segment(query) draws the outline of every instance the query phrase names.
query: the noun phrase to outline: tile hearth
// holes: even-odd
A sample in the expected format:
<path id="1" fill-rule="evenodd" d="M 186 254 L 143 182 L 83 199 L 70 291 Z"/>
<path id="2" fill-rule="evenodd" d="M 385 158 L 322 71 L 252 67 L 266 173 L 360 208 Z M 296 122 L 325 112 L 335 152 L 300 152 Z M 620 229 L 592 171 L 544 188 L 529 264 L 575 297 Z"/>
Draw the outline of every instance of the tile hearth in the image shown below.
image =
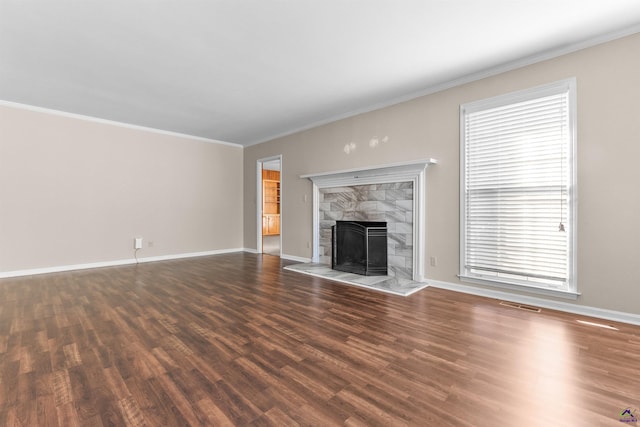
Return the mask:
<path id="1" fill-rule="evenodd" d="M 284 269 L 322 278 L 346 284 L 370 289 L 401 296 L 408 296 L 418 291 L 427 287 L 428 283 L 422 283 L 407 279 L 399 278 L 391 276 L 366 276 L 338 271 L 331 269 L 329 265 L 318 263 L 305 263 L 285 266 Z"/>

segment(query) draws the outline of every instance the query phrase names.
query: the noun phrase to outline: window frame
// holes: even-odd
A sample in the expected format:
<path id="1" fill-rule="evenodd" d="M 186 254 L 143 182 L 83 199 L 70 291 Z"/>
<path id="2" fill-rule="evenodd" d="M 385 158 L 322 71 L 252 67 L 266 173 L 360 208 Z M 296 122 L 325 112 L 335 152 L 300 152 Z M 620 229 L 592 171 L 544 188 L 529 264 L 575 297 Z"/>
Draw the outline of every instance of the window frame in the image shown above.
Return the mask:
<path id="1" fill-rule="evenodd" d="M 577 113 L 576 90 L 576 81 L 575 77 L 548 84 L 467 103 L 460 105 L 460 254 L 459 277 L 462 281 L 515 290 L 523 290 L 533 293 L 576 299 L 579 295 L 577 283 L 577 152 L 577 130 L 576 121 Z M 567 280 L 564 288 L 549 287 L 544 285 L 518 280 L 484 275 L 470 272 L 466 267 L 467 231 L 466 213 L 467 209 L 466 200 L 466 120 L 467 114 L 553 95 L 568 93 L 568 137 L 567 158 L 568 176 L 567 188 L 568 206 L 567 219 L 568 225 L 565 229 L 568 234 L 567 239 Z"/>

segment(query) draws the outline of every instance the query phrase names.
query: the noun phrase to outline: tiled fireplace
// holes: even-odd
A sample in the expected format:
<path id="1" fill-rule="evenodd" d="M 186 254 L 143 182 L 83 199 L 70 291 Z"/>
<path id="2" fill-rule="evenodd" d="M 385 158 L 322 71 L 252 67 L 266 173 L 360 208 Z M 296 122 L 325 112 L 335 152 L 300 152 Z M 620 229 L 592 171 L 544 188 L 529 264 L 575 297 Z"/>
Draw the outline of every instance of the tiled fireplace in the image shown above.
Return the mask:
<path id="1" fill-rule="evenodd" d="M 388 274 L 398 278 L 421 281 L 424 275 L 424 256 L 425 172 L 428 165 L 437 162 L 432 159 L 407 163 L 301 176 L 313 181 L 313 262 L 331 265 L 331 227 L 337 220 L 370 221 L 386 221 L 388 230 Z"/>
<path id="2" fill-rule="evenodd" d="M 326 264 L 331 264 L 331 228 L 337 220 L 354 221 L 385 221 L 387 225 L 387 253 L 388 275 L 409 279 L 413 278 L 413 182 L 398 182 L 341 187 L 332 187 L 319 189 L 319 262 Z"/>

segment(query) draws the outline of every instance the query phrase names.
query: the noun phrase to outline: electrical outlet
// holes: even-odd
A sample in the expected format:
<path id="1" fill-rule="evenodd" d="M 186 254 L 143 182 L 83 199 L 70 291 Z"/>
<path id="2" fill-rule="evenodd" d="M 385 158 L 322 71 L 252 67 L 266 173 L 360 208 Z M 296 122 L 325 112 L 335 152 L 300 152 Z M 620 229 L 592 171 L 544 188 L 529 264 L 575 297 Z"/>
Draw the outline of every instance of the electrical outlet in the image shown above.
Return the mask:
<path id="1" fill-rule="evenodd" d="M 308 248 L 312 247 L 311 246 L 309 241 L 308 240 L 306 244 L 307 248 Z"/>
<path id="2" fill-rule="evenodd" d="M 430 256 L 430 264 L 432 267 L 436 267 L 437 265 L 437 257 L 432 256 L 431 258 Z"/>
<path id="3" fill-rule="evenodd" d="M 134 240 L 134 249 L 141 249 L 143 246 L 143 238 L 141 237 L 135 237 Z"/>

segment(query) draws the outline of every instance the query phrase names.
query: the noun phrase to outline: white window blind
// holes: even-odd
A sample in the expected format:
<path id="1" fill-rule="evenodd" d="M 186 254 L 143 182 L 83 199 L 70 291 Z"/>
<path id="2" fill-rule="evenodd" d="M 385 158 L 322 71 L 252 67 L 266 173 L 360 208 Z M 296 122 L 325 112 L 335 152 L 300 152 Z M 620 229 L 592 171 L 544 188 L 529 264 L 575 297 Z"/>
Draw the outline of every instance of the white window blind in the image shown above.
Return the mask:
<path id="1" fill-rule="evenodd" d="M 571 80 L 541 88 L 461 106 L 462 161 L 461 276 L 513 284 L 569 291 L 575 290 L 572 260 L 574 231 L 573 174 L 573 121 Z"/>

